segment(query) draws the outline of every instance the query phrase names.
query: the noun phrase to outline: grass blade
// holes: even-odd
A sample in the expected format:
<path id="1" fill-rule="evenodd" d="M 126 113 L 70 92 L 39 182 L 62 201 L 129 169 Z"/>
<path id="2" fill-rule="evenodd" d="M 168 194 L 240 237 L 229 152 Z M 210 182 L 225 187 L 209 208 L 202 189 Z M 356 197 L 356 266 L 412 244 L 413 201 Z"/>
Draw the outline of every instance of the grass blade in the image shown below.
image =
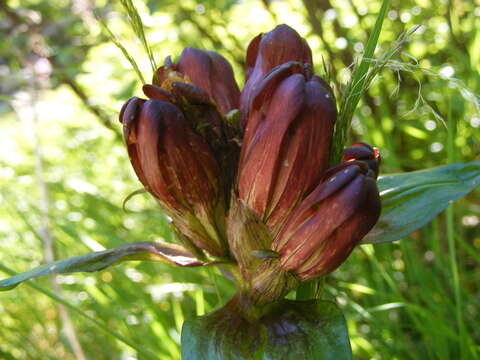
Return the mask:
<path id="1" fill-rule="evenodd" d="M 342 97 L 340 108 L 339 116 L 337 120 L 332 146 L 332 162 L 338 162 L 345 143 L 347 134 L 354 112 L 363 93 L 368 85 L 367 80 L 367 76 L 371 61 L 373 57 L 374 53 L 382 27 L 390 2 L 390 0 L 383 0 L 381 7 L 372 32 L 369 38 L 361 61 L 356 68 L 348 85 Z"/>
<path id="2" fill-rule="evenodd" d="M 30 281 L 25 283 L 37 291 L 42 293 L 58 303 L 62 304 L 69 309 L 85 318 L 107 333 L 144 356 L 146 359 L 150 359 L 154 360 L 159 358 L 157 356 L 148 350 L 143 349 L 132 342 L 126 338 L 110 329 L 108 326 L 95 319 L 84 312 L 75 306 L 71 304 L 62 298 L 58 297 L 53 293 L 35 284 Z M 4 266 L 5 265 L 0 264 L 0 269 L 6 273 L 11 275 L 15 275 L 15 272 Z"/>
<path id="3" fill-rule="evenodd" d="M 455 305 L 457 326 L 460 336 L 460 340 L 459 344 L 460 348 L 460 359 L 466 359 L 465 354 L 466 343 L 465 332 L 465 326 L 463 320 L 461 289 L 458 266 L 456 258 L 455 232 L 454 217 L 454 211 L 453 204 L 450 204 L 446 211 L 446 218 L 447 238 L 453 287 L 455 296 Z M 447 149 L 448 163 L 455 163 L 455 135 L 456 123 L 452 116 L 452 110 L 451 97 L 448 104 L 448 115 L 447 119 L 448 123 L 447 132 Z"/>
<path id="4" fill-rule="evenodd" d="M 102 27 L 107 33 L 110 41 L 112 41 L 120 50 L 127 60 L 131 65 L 138 77 L 142 83 L 142 84 L 146 84 L 145 80 L 136 62 L 132 56 L 131 56 L 127 50 L 122 44 L 120 41 L 109 28 L 105 21 L 99 16 L 97 16 L 97 18 Z"/>
<path id="5" fill-rule="evenodd" d="M 127 13 L 129 22 L 134 32 L 140 41 L 144 49 L 147 54 L 152 68 L 152 72 L 155 73 L 157 66 L 151 49 L 147 42 L 145 35 L 143 24 L 140 16 L 132 0 L 120 0 L 121 3 L 124 9 Z"/>

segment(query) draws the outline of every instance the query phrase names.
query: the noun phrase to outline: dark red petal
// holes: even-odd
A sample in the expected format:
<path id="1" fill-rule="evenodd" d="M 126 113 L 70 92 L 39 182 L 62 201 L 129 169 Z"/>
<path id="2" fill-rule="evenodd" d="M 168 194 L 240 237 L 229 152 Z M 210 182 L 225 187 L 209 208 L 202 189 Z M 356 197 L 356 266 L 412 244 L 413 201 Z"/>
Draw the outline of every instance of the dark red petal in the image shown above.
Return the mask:
<path id="1" fill-rule="evenodd" d="M 265 71 L 285 62 L 295 60 L 304 63 L 312 64 L 312 56 L 310 48 L 304 39 L 293 29 L 286 24 L 279 25 L 273 30 L 263 36 L 259 45 L 259 49 L 257 57 L 257 65 L 261 65 Z M 258 57 L 263 61 L 259 64 Z"/>
<path id="2" fill-rule="evenodd" d="M 143 106 L 140 115 L 138 123 L 138 142 L 137 149 L 141 167 L 148 184 L 147 190 L 157 197 L 162 203 L 167 204 L 173 208 L 177 209 L 182 207 L 178 202 L 178 197 L 175 191 L 178 187 L 174 183 L 171 172 L 164 160 L 164 156 L 162 156 L 163 148 L 161 140 L 163 138 L 165 117 L 167 117 L 171 114 L 165 114 L 165 110 L 174 106 L 169 103 L 157 100 L 147 100 Z"/>
<path id="3" fill-rule="evenodd" d="M 353 180 L 357 176 L 361 173 L 361 168 L 357 165 L 353 164 L 340 169 L 335 173 L 314 190 L 308 199 L 312 202 L 311 206 L 314 207 L 318 205 L 322 201 L 333 194 L 341 189 Z"/>
<path id="4" fill-rule="evenodd" d="M 366 195 L 365 186 L 365 176 L 361 175 L 354 179 L 340 191 L 336 193 L 319 204 L 318 208 L 300 222 L 287 226 L 286 231 L 281 233 L 280 238 L 286 235 L 289 237 L 286 242 L 282 241 L 275 241 L 275 245 L 274 250 L 278 251 L 281 255 L 281 264 L 285 269 L 295 271 L 303 267 L 312 254 L 325 246 L 326 242 L 333 233 L 348 219 L 355 214 L 356 211 L 365 200 Z M 301 209 L 308 215 L 309 210 Z M 280 249 L 276 248 L 280 245 Z"/>
<path id="5" fill-rule="evenodd" d="M 321 249 L 319 253 L 311 256 L 311 262 L 303 264 L 302 269 L 298 274 L 304 282 L 305 281 L 317 276 L 325 275 L 333 271 L 344 262 L 354 248 L 361 240 L 373 227 L 379 218 L 381 209 L 381 202 L 374 178 L 365 177 L 365 185 L 366 197 L 362 204 L 352 217 L 336 230 L 334 234 L 327 240 L 325 247 Z"/>
<path id="6" fill-rule="evenodd" d="M 380 160 L 380 155 L 378 149 L 374 148 L 367 144 L 359 142 L 352 145 L 344 150 L 343 155 L 342 161 L 345 162 L 356 161 L 360 161 L 366 163 L 371 170 L 375 173 L 375 177 L 378 176 Z"/>
<path id="7" fill-rule="evenodd" d="M 366 160 L 373 159 L 375 158 L 374 149 L 369 146 L 364 145 L 366 144 L 353 144 L 355 145 L 349 147 L 344 150 L 343 157 L 342 161 L 357 160 Z"/>
<path id="8" fill-rule="evenodd" d="M 215 101 L 222 113 L 228 113 L 230 110 L 238 108 L 238 104 L 240 92 L 234 78 L 233 70 L 227 60 L 220 55 L 214 52 L 201 50 L 193 48 L 185 48 L 182 53 L 177 66 L 178 71 L 185 75 L 194 85 L 200 87 L 208 93 L 211 99 Z"/>
<path id="9" fill-rule="evenodd" d="M 302 106 L 304 97 L 304 81 L 303 76 L 296 74 L 283 81 L 275 92 L 269 107 L 258 113 L 259 119 L 259 125 L 255 132 L 247 128 L 241 152 L 239 172 L 239 195 L 261 218 L 265 212 L 271 193 L 273 184 L 277 175 L 279 166 L 279 157 L 283 140 L 289 127 L 296 117 Z"/>
<path id="10" fill-rule="evenodd" d="M 259 49 L 259 46 L 263 33 L 261 33 L 251 40 L 247 49 L 246 56 L 246 67 L 245 72 L 247 81 L 255 65 Z"/>
<path id="11" fill-rule="evenodd" d="M 243 140 L 243 144 L 249 144 L 256 131 L 259 124 L 266 117 L 266 109 L 270 107 L 270 102 L 272 101 L 274 92 L 278 89 L 280 83 L 290 76 L 301 71 L 301 66 L 295 62 L 290 62 L 274 68 L 263 80 L 259 85 L 256 91 L 252 94 L 251 103 L 248 107 L 248 111 L 241 116 L 243 120 L 247 115 L 250 119 L 248 128 L 246 128 Z"/>
<path id="12" fill-rule="evenodd" d="M 200 87 L 183 82 L 171 82 L 172 90 L 177 97 L 182 97 L 192 104 L 210 104 L 211 102 L 209 94 L 204 90 Z"/>
<path id="13" fill-rule="evenodd" d="M 142 88 L 143 91 L 146 96 L 151 99 L 161 100 L 163 101 L 175 103 L 176 101 L 175 96 L 169 92 L 158 86 L 149 84 L 145 84 Z"/>
<path id="14" fill-rule="evenodd" d="M 131 131 L 132 126 L 137 119 L 140 111 L 141 107 L 145 101 L 139 98 L 133 97 L 125 104 L 120 114 L 121 118 L 121 121 L 123 125 L 123 132 L 124 138 L 127 144 L 127 145 L 135 142 L 135 133 Z"/>
<path id="15" fill-rule="evenodd" d="M 305 40 L 301 38 L 299 34 L 287 25 L 279 25 L 272 31 L 254 39 L 254 41 L 251 45 L 252 47 L 247 55 L 247 80 L 240 96 L 240 109 L 243 114 L 247 113 L 250 102 L 254 92 L 259 84 L 270 71 L 277 66 L 290 61 L 295 61 L 303 64 L 307 63 L 313 66 L 311 50 Z M 247 121 L 251 121 L 244 115 L 241 121 L 242 128 L 245 128 Z M 256 60 L 252 70 L 253 57 Z"/>
<path id="16" fill-rule="evenodd" d="M 136 130 L 138 123 L 138 117 L 142 106 L 145 101 L 139 98 L 133 97 L 124 104 L 120 113 L 120 120 L 123 124 L 123 132 L 130 160 L 136 174 L 142 184 L 146 187 L 148 185 L 139 160 L 137 149 L 137 134 Z"/>
<path id="17" fill-rule="evenodd" d="M 286 78 L 294 74 L 302 73 L 304 67 L 299 62 L 291 61 L 280 65 L 271 70 L 258 85 L 252 93 L 252 100 L 250 108 L 255 108 L 260 106 L 268 100 L 270 99 L 273 93 L 281 82 Z"/>
<path id="18" fill-rule="evenodd" d="M 322 174 L 328 165 L 330 144 L 336 115 L 335 105 L 324 89 L 316 81 L 308 81 L 305 86 L 305 98 L 303 107 L 296 120 L 290 127 L 282 145 L 281 166 L 277 176 L 270 202 L 267 223 L 275 231 L 280 228 L 293 207 L 307 195 L 318 184 Z"/>

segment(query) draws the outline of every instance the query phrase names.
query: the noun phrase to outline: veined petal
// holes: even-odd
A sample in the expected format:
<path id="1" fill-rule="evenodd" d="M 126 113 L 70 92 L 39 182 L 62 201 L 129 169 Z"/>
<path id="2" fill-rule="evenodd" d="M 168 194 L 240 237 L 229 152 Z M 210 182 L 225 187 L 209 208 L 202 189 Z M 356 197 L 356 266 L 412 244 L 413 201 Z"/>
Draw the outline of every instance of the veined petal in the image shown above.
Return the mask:
<path id="1" fill-rule="evenodd" d="M 254 92 L 257 86 L 270 71 L 277 66 L 290 61 L 296 61 L 302 64 L 306 63 L 312 65 L 312 56 L 310 48 L 304 39 L 294 30 L 283 23 L 270 32 L 256 37 L 252 41 L 247 52 L 247 65 L 246 70 L 247 80 L 240 96 L 240 109 L 243 115 L 248 113 L 248 107 Z M 247 116 L 242 116 L 241 124 L 244 129 L 247 121 Z"/>
<path id="2" fill-rule="evenodd" d="M 348 256 L 354 247 L 367 233 L 377 221 L 380 213 L 380 199 L 373 172 L 361 162 L 354 161 L 337 166 L 328 171 L 329 176 L 294 210 L 286 225 L 278 235 L 274 241 L 272 249 L 280 254 L 280 263 L 284 269 L 294 272 L 303 280 L 307 280 L 313 277 L 326 274 L 336 269 Z"/>
<path id="3" fill-rule="evenodd" d="M 187 77 L 195 85 L 206 91 L 218 106 L 221 112 L 225 114 L 234 109 L 238 108 L 238 104 L 240 92 L 234 78 L 233 70 L 227 60 L 217 53 L 193 48 L 186 48 L 183 51 L 176 67 L 178 71 Z"/>
<path id="4" fill-rule="evenodd" d="M 325 275 L 333 271 L 344 262 L 354 248 L 376 223 L 379 217 L 381 209 L 381 204 L 378 191 L 375 180 L 370 177 L 366 177 L 365 184 L 366 198 L 354 215 L 345 221 L 327 240 L 323 248 L 316 251 L 300 268 L 298 272 L 301 279 L 305 281 L 317 276 Z"/>
<path id="5" fill-rule="evenodd" d="M 245 140 L 251 137 L 246 135 L 241 152 L 238 189 L 240 197 L 262 218 L 268 205 L 272 190 L 279 168 L 279 157 L 282 142 L 289 127 L 295 119 L 303 104 L 304 92 L 304 80 L 302 75 L 293 75 L 281 83 L 274 95 L 268 109 L 260 109 L 255 115 L 261 117 L 260 124 L 250 141 Z"/>

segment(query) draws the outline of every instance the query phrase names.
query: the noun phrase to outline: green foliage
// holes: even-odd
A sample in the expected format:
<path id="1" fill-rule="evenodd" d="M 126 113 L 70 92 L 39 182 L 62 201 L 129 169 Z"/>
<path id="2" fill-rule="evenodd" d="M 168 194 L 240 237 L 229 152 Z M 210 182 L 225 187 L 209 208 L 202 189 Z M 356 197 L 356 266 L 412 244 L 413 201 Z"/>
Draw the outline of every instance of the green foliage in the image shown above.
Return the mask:
<path id="1" fill-rule="evenodd" d="M 43 152 L 43 175 L 49 195 L 48 217 L 58 259 L 141 241 L 172 241 L 167 220 L 148 195 L 137 195 L 128 202 L 129 213 L 122 212 L 122 201 L 139 186 L 119 138 L 118 111 L 127 97 L 141 94 L 136 73 L 95 19 L 89 2 L 7 1 L 0 4 L 0 130 L 0 246 L 0 263 L 18 272 L 43 263 L 42 220 L 31 135 L 34 131 L 29 121 L 32 105 L 36 106 Z M 322 298 L 338 302 L 347 319 L 354 359 L 479 359 L 480 234 L 480 192 L 475 190 L 425 227 L 398 242 L 360 246 L 337 272 L 326 278 Z M 380 73 L 363 92 L 353 116 L 349 140 L 369 142 L 381 149 L 383 174 L 420 170 L 445 164 L 448 157 L 456 163 L 479 161 L 480 145 L 478 98 L 480 91 L 480 33 L 478 5 L 473 2 L 402 1 L 392 0 L 377 45 L 376 56 L 387 55 L 401 34 L 423 24 L 384 65 Z M 73 325 L 87 359 L 149 358 L 147 353 L 162 359 L 178 359 L 181 321 L 218 309 L 234 292 L 231 283 L 212 269 L 177 269 L 163 263 L 130 263 L 95 274 L 59 275 L 56 279 L 62 291 L 61 299 L 45 289 L 51 287 L 49 279 L 41 279 L 0 295 L 0 359 L 76 359 L 55 306 L 63 301 L 69 305 Z M 351 76 L 351 65 L 363 52 L 382 4 L 378 1 L 217 1 L 191 1 L 133 1 L 144 23 L 145 37 L 156 60 L 179 55 L 182 47 L 191 46 L 219 51 L 234 63 L 237 78 L 241 83 L 245 46 L 252 37 L 282 21 L 294 27 L 309 40 L 317 64 L 326 63 L 339 100 Z M 137 41 L 119 3 L 99 0 L 94 5 L 113 33 L 133 57 L 146 80 L 151 77 L 151 66 L 142 44 Z M 12 275 L 3 268 L 0 278 Z M 32 76 L 32 63 L 38 76 Z"/>
<path id="2" fill-rule="evenodd" d="M 389 175 L 379 178 L 378 183 L 382 201 L 382 211 L 380 219 L 375 226 L 364 239 L 363 243 L 379 243 L 399 240 L 417 230 L 428 223 L 449 205 L 453 201 L 464 196 L 480 185 L 480 162 L 476 163 L 458 164 L 450 165 L 408 173 Z"/>
<path id="3" fill-rule="evenodd" d="M 103 270 L 108 267 L 126 261 L 159 261 L 171 264 L 177 266 L 186 266 L 190 267 L 207 265 L 193 257 L 182 248 L 171 244 L 158 242 L 150 243 L 140 243 L 126 244 L 115 248 L 77 256 L 67 259 L 49 263 L 29 271 L 4 280 L 0 281 L 0 291 L 5 290 L 9 290 L 17 286 L 21 282 L 42 276 L 53 274 L 66 274 L 78 272 L 93 272 Z"/>
<path id="4" fill-rule="evenodd" d="M 368 77 L 368 72 L 377 44 L 387 12 L 391 0 L 383 0 L 382 5 L 376 19 L 375 23 L 368 40 L 361 60 L 355 68 L 350 80 L 343 92 L 337 121 L 335 125 L 335 131 L 332 143 L 332 163 L 340 162 L 343 149 L 345 146 L 348 130 L 350 129 L 353 116 L 359 102 L 365 90 L 369 86 L 372 79 Z"/>

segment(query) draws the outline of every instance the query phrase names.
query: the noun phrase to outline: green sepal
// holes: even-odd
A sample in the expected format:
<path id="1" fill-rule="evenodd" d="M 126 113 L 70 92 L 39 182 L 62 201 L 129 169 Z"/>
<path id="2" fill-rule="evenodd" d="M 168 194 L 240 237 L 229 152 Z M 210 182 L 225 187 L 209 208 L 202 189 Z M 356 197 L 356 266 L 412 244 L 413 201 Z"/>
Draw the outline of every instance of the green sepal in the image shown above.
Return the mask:
<path id="1" fill-rule="evenodd" d="M 256 256 L 255 250 L 264 249 L 270 249 L 273 239 L 271 234 L 268 228 L 251 209 L 232 193 L 231 204 L 227 223 L 229 247 L 239 265 L 240 272 L 245 280 L 249 281 L 256 270 L 263 262 L 263 258 Z"/>

